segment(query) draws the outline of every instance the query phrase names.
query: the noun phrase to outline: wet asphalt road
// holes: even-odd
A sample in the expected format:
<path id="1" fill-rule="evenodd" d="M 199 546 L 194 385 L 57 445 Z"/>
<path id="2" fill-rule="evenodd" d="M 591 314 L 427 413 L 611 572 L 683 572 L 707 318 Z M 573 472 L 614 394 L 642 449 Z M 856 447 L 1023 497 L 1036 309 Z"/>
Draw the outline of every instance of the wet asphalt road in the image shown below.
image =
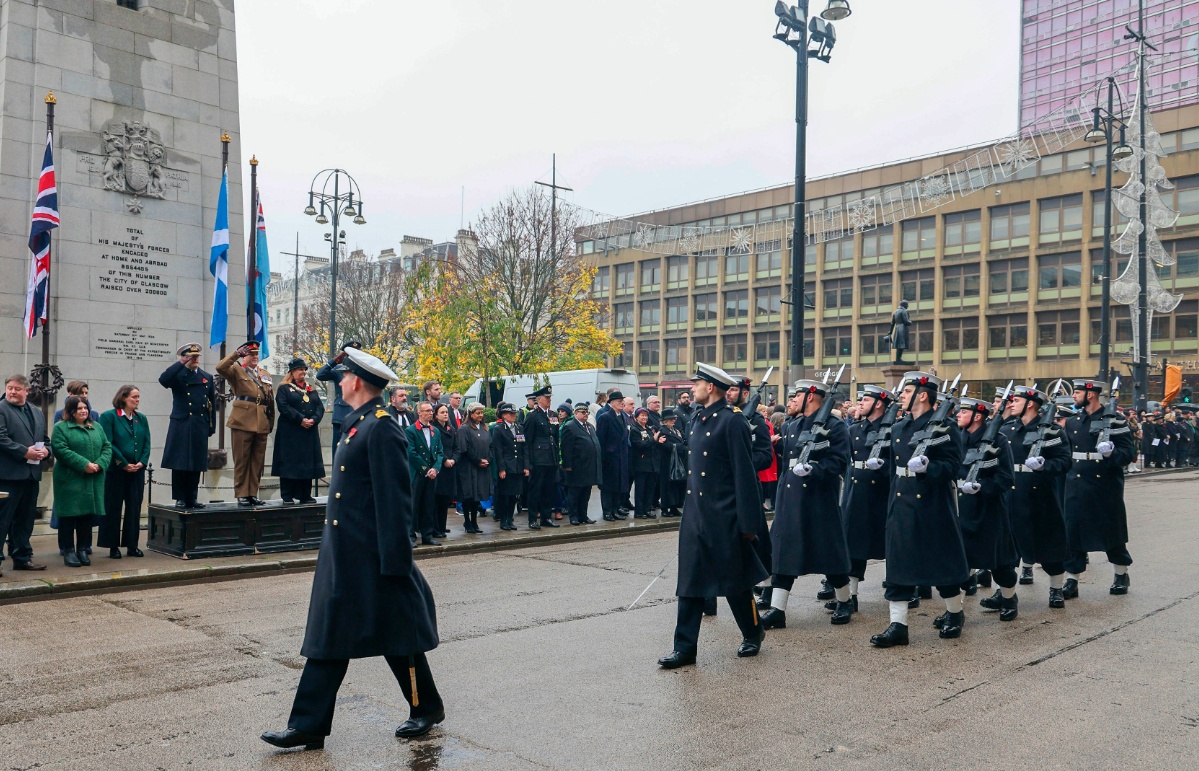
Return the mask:
<path id="1" fill-rule="evenodd" d="M 283 728 L 302 662 L 299 652 L 311 578 L 309 572 L 0 606 L 0 767 L 19 769 L 334 769 L 367 768 L 459 769 L 930 768 L 1195 769 L 1199 764 L 1199 473 L 1189 472 L 1129 483 L 1133 591 L 1126 597 L 1108 596 L 1111 571 L 1100 554 L 1082 582 L 1082 596 L 1060 611 L 1047 608 L 1048 577 L 1020 590 L 1020 619 L 1004 625 L 969 599 L 963 639 L 939 641 L 930 621 L 944 606 L 932 600 L 911 615 L 912 646 L 884 651 L 870 649 L 868 637 L 887 625 L 881 565 L 871 565 L 861 595 L 861 613 L 846 627 L 832 627 L 815 594 L 818 578 L 802 578 L 791 598 L 787 630 L 771 631 L 760 658 L 736 659 L 739 635 L 726 607 L 704 623 L 698 667 L 660 672 L 655 659 L 670 650 L 675 608 L 673 563 L 632 611 L 625 609 L 675 553 L 674 533 L 448 558 L 420 563 L 437 597 L 442 646 L 428 656 L 449 712 L 447 721 L 423 740 L 406 742 L 391 735 L 408 710 L 383 660 L 354 661 L 341 692 L 333 733 L 324 752 L 277 752 L 256 738 L 263 729 Z"/>

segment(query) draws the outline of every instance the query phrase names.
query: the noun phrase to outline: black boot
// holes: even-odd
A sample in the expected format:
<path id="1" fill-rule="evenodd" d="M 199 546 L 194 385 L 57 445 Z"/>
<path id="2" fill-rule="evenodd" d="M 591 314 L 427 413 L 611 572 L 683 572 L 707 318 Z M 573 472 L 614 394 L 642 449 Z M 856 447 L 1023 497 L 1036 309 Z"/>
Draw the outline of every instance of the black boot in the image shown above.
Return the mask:
<path id="1" fill-rule="evenodd" d="M 785 611 L 771 607 L 760 615 L 760 623 L 763 629 L 782 629 L 786 627 L 786 618 Z"/>
<path id="2" fill-rule="evenodd" d="M 833 625 L 841 625 L 849 623 L 854 609 L 852 601 L 847 601 L 843 602 L 837 601 L 836 606 L 830 620 Z"/>
<path id="3" fill-rule="evenodd" d="M 1079 595 L 1077 579 L 1067 578 L 1064 583 L 1063 590 L 1062 590 L 1064 599 L 1076 599 Z"/>
<path id="4" fill-rule="evenodd" d="M 737 651 L 737 657 L 752 657 L 758 655 L 765 637 L 765 628 L 760 626 L 758 635 L 754 638 L 744 638 Z"/>
<path id="5" fill-rule="evenodd" d="M 1130 587 L 1130 577 L 1128 573 L 1115 575 L 1113 583 L 1109 588 L 1109 593 L 1113 595 L 1126 595 Z"/>
<path id="6" fill-rule="evenodd" d="M 990 611 L 998 610 L 1002 610 L 1003 606 L 1003 600 L 1000 588 L 996 590 L 992 596 L 982 599 L 979 604 L 982 609 Z"/>
<path id="7" fill-rule="evenodd" d="M 1063 595 L 1063 590 L 1054 588 L 1051 587 L 1049 593 L 1049 607 L 1057 609 L 1064 608 L 1065 606 L 1065 599 Z"/>
<path id="8" fill-rule="evenodd" d="M 901 645 L 905 646 L 909 644 L 908 626 L 893 621 L 883 633 L 871 636 L 870 643 L 874 646 L 880 648 L 888 648 Z"/>
<path id="9" fill-rule="evenodd" d="M 955 613 L 947 613 L 947 618 L 944 624 L 940 629 L 939 636 L 944 639 L 954 639 L 960 637 L 964 624 L 965 616 L 964 611 Z"/>
<path id="10" fill-rule="evenodd" d="M 914 596 L 908 603 L 908 609 L 914 609 L 919 608 L 921 600 L 920 600 L 919 596 Z"/>
<path id="11" fill-rule="evenodd" d="M 1030 585 L 1034 583 L 1034 580 L 1032 567 L 1028 566 L 1023 566 L 1021 572 L 1019 583 L 1021 585 Z"/>
<path id="12" fill-rule="evenodd" d="M 1001 605 L 999 619 L 1003 622 L 1009 622 L 1015 620 L 1018 615 L 1018 596 L 1014 595 L 1010 598 L 1000 598 Z"/>
<path id="13" fill-rule="evenodd" d="M 835 590 L 826 578 L 821 582 L 821 587 L 816 596 L 817 600 L 829 600 L 835 598 Z"/>

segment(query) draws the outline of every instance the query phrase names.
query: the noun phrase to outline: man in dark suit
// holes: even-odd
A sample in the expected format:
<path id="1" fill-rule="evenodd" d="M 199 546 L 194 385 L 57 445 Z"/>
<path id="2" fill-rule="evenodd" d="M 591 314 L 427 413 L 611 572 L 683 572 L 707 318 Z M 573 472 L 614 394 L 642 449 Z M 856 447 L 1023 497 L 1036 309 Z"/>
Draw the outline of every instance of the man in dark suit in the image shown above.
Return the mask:
<path id="1" fill-rule="evenodd" d="M 335 453 L 340 440 L 342 421 L 347 414 L 351 411 L 349 405 L 343 400 L 340 383 L 341 375 L 335 368 L 345 360 L 347 348 L 361 349 L 361 343 L 355 340 L 351 340 L 342 345 L 340 353 L 319 369 L 316 376 L 319 382 L 333 382 L 335 392 L 331 419 L 332 429 L 332 445 Z"/>
<path id="2" fill-rule="evenodd" d="M 450 424 L 455 430 L 460 426 L 464 416 L 461 411 L 462 403 L 462 393 L 455 391 L 449 394 L 448 404 L 449 408 L 449 420 Z"/>
<path id="3" fill-rule="evenodd" d="M 560 527 L 553 519 L 552 509 L 555 503 L 558 466 L 559 461 L 558 446 L 559 420 L 556 412 L 552 412 L 550 408 L 552 393 L 550 386 L 546 386 L 528 395 L 536 401 L 536 406 L 525 417 L 523 428 L 531 469 L 528 490 L 529 527 L 536 530 L 542 527 Z"/>
<path id="4" fill-rule="evenodd" d="M 374 356 L 354 350 L 339 364 L 343 397 L 351 410 L 345 417 L 345 432 L 332 473 L 325 524 L 313 582 L 302 654 L 306 659 L 286 730 L 263 732 L 261 739 L 279 748 L 321 749 L 331 731 L 338 692 L 351 659 L 384 656 L 410 706 L 410 718 L 395 730 L 396 737 L 409 738 L 423 735 L 445 719 L 445 711 L 425 654 L 439 645 L 434 598 L 430 588 L 415 563 L 407 534 L 411 530 L 412 502 L 404 435 L 384 406 L 380 391 L 395 374 Z"/>
<path id="5" fill-rule="evenodd" d="M 600 488 L 602 517 L 606 521 L 628 518 L 621 510 L 625 487 L 625 481 L 629 475 L 629 436 L 622 417 L 624 400 L 623 393 L 617 390 L 608 395 L 608 402 L 596 415 L 596 434 L 601 446 L 601 460 L 602 470 Z"/>
<path id="6" fill-rule="evenodd" d="M 33 553 L 30 541 L 34 523 L 41 476 L 41 461 L 51 455 L 44 416 L 27 402 L 30 381 L 23 375 L 17 374 L 6 378 L 4 400 L 0 402 L 0 491 L 8 493 L 8 497 L 0 502 L 0 538 L 7 538 L 9 555 L 12 559 L 16 570 L 45 570 L 46 566 L 32 560 Z M 0 564 L 4 558 L 0 551 Z"/>
<path id="7" fill-rule="evenodd" d="M 433 424 L 433 406 L 427 401 L 422 401 L 418 406 L 416 423 L 405 428 L 408 446 L 407 451 L 413 494 L 413 546 L 418 532 L 423 545 L 442 545 L 433 538 L 439 531 L 435 501 L 436 479 L 444 460 L 444 454 L 440 434 Z"/>
<path id="8" fill-rule="evenodd" d="M 417 418 L 408 406 L 408 391 L 402 387 L 397 387 L 390 392 L 390 402 L 388 410 L 401 429 L 405 429 L 414 424 Z"/>
<path id="9" fill-rule="evenodd" d="M 200 475 L 208 469 L 208 440 L 216 431 L 215 390 L 213 376 L 199 368 L 201 346 L 197 343 L 190 343 L 177 350 L 179 358 L 159 376 L 159 384 L 172 391 L 173 402 L 161 465 L 172 470 L 172 496 L 178 508 L 204 508 L 197 500 Z"/>
<path id="10" fill-rule="evenodd" d="M 561 467 L 564 473 L 567 500 L 566 505 L 572 525 L 593 524 L 595 520 L 588 518 L 587 511 L 593 485 L 603 483 L 601 463 L 601 446 L 595 430 L 588 421 L 589 405 L 584 402 L 574 406 L 573 417 L 562 428 L 560 436 Z"/>
<path id="11" fill-rule="evenodd" d="M 633 483 L 633 475 L 631 471 L 633 462 L 632 455 L 631 441 L 627 442 L 626 459 L 630 472 L 624 480 L 622 492 L 623 496 L 620 509 L 625 514 L 631 513 L 633 506 L 631 491 Z M 634 398 L 626 397 L 624 401 L 624 408 L 621 414 L 621 418 L 626 432 L 626 436 L 630 436 L 635 427 L 634 415 L 635 405 Z"/>

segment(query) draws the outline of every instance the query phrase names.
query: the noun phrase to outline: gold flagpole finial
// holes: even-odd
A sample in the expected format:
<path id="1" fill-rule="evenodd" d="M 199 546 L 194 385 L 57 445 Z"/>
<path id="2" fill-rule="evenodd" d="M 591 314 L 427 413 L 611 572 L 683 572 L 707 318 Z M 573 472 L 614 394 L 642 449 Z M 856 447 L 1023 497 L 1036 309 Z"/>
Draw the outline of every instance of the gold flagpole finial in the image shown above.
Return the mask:
<path id="1" fill-rule="evenodd" d="M 252 157 L 249 162 L 251 166 L 257 166 L 258 164 L 258 160 L 257 162 L 256 156 L 252 156 Z"/>
<path id="2" fill-rule="evenodd" d="M 227 132 L 223 131 L 220 138 L 221 142 L 226 144 L 231 142 L 231 137 Z"/>
<path id="3" fill-rule="evenodd" d="M 57 100 L 52 91 L 50 91 L 44 99 L 45 103 L 50 104 L 56 104 Z"/>

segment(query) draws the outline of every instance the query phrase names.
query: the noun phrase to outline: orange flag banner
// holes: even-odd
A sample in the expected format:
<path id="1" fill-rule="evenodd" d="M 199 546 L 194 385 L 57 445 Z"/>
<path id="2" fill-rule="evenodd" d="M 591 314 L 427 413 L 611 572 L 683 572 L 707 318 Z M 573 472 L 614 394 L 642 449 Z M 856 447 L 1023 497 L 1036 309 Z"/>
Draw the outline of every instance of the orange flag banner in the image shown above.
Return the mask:
<path id="1" fill-rule="evenodd" d="M 1177 365 L 1166 364 L 1165 379 L 1164 377 L 1165 386 L 1163 400 L 1163 404 L 1169 404 L 1179 396 L 1182 386 L 1182 368 Z"/>

